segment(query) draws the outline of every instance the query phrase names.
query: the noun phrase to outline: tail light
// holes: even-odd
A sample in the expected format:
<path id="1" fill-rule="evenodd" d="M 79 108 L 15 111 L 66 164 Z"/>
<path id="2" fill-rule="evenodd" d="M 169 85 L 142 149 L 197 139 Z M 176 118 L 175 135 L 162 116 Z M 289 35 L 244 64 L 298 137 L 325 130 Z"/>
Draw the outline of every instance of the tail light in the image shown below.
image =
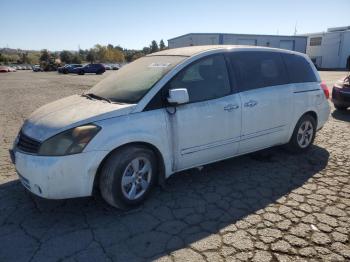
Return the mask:
<path id="1" fill-rule="evenodd" d="M 330 99 L 329 98 L 330 95 L 329 90 L 327 86 L 324 82 L 320 82 L 322 83 L 320 85 L 323 91 L 326 98 L 326 99 Z"/>

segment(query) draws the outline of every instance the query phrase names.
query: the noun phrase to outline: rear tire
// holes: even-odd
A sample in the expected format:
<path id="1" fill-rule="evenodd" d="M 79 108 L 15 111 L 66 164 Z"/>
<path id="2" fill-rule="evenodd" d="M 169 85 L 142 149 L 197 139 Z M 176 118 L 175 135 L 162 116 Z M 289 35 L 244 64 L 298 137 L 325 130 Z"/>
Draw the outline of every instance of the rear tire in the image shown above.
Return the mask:
<path id="1" fill-rule="evenodd" d="M 340 106 L 334 105 L 336 109 L 342 111 L 347 110 L 347 107 Z"/>
<path id="2" fill-rule="evenodd" d="M 99 182 L 99 186 L 102 197 L 107 203 L 115 207 L 123 209 L 140 205 L 148 196 L 155 182 L 157 174 L 157 164 L 156 157 L 153 151 L 143 146 L 128 146 L 113 152 L 106 161 L 101 171 Z"/>
<path id="3" fill-rule="evenodd" d="M 302 153 L 307 151 L 311 146 L 312 145 L 315 138 L 317 125 L 316 120 L 312 116 L 307 114 L 307 115 L 302 116 L 297 123 L 295 127 L 291 138 L 288 144 L 287 143 L 287 148 L 290 152 L 295 153 Z"/>

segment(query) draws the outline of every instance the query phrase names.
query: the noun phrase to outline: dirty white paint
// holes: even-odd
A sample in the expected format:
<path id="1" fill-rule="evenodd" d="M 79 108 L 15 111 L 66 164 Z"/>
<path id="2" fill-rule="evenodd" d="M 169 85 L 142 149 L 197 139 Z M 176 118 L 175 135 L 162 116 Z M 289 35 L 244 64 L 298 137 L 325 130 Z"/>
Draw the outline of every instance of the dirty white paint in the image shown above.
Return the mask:
<path id="1" fill-rule="evenodd" d="M 30 137 L 40 141 L 43 141 L 52 136 L 64 130 L 81 125 L 107 118 L 115 117 L 129 113 L 133 109 L 134 105 L 130 104 L 113 104 L 106 101 L 97 101 L 89 99 L 80 95 L 73 95 L 50 103 L 40 108 L 30 115 L 30 116 L 25 122 L 21 130 Z"/>
<path id="2" fill-rule="evenodd" d="M 151 68 L 165 68 L 171 65 L 170 63 L 153 63 L 148 66 Z"/>
<path id="3" fill-rule="evenodd" d="M 291 52 L 276 49 L 229 46 L 217 46 L 215 47 L 191 47 L 183 49 L 183 53 L 188 55 L 188 59 L 173 69 L 158 82 L 141 100 L 137 105 L 127 105 L 113 104 L 99 100 L 92 100 L 79 96 L 72 96 L 47 105 L 34 112 L 25 123 L 22 130 L 28 136 L 42 141 L 64 130 L 88 123 L 93 123 L 101 127 L 100 131 L 80 154 L 55 157 L 46 157 L 16 152 L 16 168 L 20 174 L 30 182 L 33 193 L 48 198 L 67 198 L 90 195 L 97 168 L 110 151 L 128 143 L 141 142 L 150 144 L 158 149 L 164 161 L 166 178 L 178 171 L 205 164 L 288 142 L 299 118 L 307 111 L 315 111 L 318 116 L 318 129 L 322 127 L 328 118 L 330 109 L 318 82 L 305 84 L 290 84 L 286 88 L 270 87 L 234 94 L 218 99 L 178 106 L 176 113 L 173 108 L 161 108 L 144 112 L 145 107 L 153 97 L 172 77 L 189 64 L 205 56 L 217 53 L 254 50 L 284 52 Z M 259 104 L 250 113 L 243 105 L 252 98 Z M 235 110 L 225 111 L 224 107 L 228 104 L 236 105 Z M 159 53 L 171 55 L 172 52 L 182 53 L 178 50 L 168 50 Z M 317 92 L 305 92 L 295 95 L 295 91 L 311 90 L 317 88 Z M 256 133 L 254 139 L 246 139 L 248 133 Z M 274 128 L 276 132 L 272 134 L 264 131 Z M 43 191 L 38 193 L 36 185 Z M 168 113 L 172 109 L 173 114 Z"/>

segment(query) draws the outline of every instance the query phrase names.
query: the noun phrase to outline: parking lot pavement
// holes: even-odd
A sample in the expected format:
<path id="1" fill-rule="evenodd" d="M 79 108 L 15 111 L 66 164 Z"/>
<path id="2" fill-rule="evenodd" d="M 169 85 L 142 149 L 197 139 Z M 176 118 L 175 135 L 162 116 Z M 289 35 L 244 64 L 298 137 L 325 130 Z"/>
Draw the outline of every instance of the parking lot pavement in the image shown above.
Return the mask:
<path id="1" fill-rule="evenodd" d="M 207 166 L 201 171 L 187 171 L 170 178 L 165 189 L 156 188 L 146 203 L 139 208 L 126 212 L 111 208 L 98 197 L 58 201 L 42 200 L 28 193 L 19 183 L 7 152 L 23 121 L 33 110 L 46 103 L 65 96 L 84 91 L 111 72 L 102 76 L 88 75 L 83 76 L 48 73 L 18 72 L 0 75 L 0 261 L 179 261 L 350 261 L 350 142 L 349 138 L 350 124 L 350 111 L 344 112 L 333 111 L 330 120 L 319 133 L 309 153 L 302 155 L 290 155 L 280 148 L 271 149 L 266 152 L 239 157 Z M 340 77 L 345 76 L 345 72 L 320 72 L 329 87 Z"/>

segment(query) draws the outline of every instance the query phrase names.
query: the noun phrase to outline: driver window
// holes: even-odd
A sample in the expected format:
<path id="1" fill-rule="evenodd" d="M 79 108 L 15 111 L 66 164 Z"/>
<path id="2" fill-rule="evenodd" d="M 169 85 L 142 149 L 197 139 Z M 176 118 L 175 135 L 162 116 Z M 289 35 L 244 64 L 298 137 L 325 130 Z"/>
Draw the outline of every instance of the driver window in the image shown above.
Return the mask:
<path id="1" fill-rule="evenodd" d="M 209 57 L 202 59 L 194 63 L 186 68 L 173 78 L 169 84 L 170 89 L 182 88 L 186 88 L 189 94 L 190 102 L 196 102 L 213 99 L 219 98 L 228 95 L 231 91 L 228 76 L 225 60 L 223 55 L 214 55 Z"/>

